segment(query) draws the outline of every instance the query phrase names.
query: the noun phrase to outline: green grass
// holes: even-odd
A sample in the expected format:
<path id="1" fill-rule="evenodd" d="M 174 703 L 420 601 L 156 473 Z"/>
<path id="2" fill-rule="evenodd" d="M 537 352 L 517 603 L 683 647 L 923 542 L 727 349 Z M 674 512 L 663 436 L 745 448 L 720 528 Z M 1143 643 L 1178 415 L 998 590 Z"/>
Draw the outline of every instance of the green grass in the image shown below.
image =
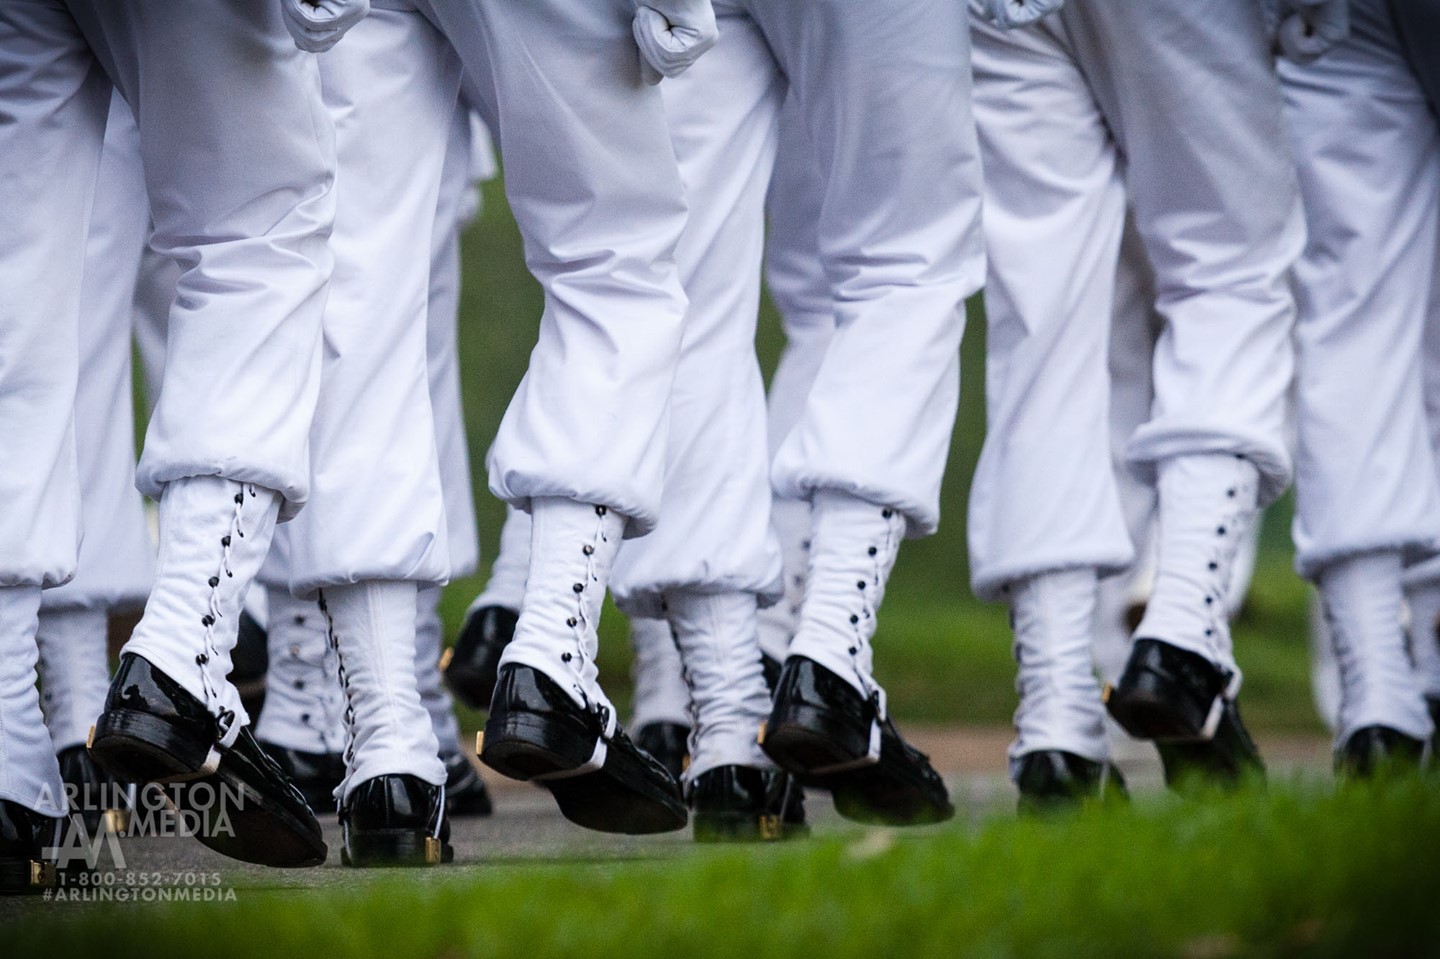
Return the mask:
<path id="1" fill-rule="evenodd" d="M 1406 956 L 1435 955 L 1440 916 L 1434 901 L 1440 878 L 1440 806 L 1433 781 L 1414 779 L 1338 791 L 1293 783 L 1260 792 L 1188 801 L 1164 798 L 1050 819 L 1018 820 L 1006 814 L 913 834 L 866 829 L 777 848 L 691 848 L 664 859 L 552 864 L 506 861 L 420 872 L 354 874 L 345 886 L 309 889 L 237 888 L 235 903 L 40 910 L 5 933 L 7 956 L 229 956 L 251 955 L 396 959 L 411 957 L 755 957 L 1170 956 L 1205 959 L 1242 955 Z"/>
<path id="2" fill-rule="evenodd" d="M 983 437 L 984 322 L 979 300 L 973 301 L 963 354 L 961 407 L 942 493 L 943 525 L 937 536 L 906 544 L 887 593 L 877 645 L 877 670 L 898 716 L 907 721 L 1008 723 L 1015 705 L 1010 639 L 1003 608 L 975 600 L 969 589 L 964 518 L 971 477 Z M 519 237 L 497 182 L 485 185 L 485 212 L 465 237 L 460 351 L 482 545 L 482 573 L 494 555 L 505 511 L 486 489 L 482 460 L 510 397 L 521 378 L 536 335 L 542 302 L 539 288 L 524 269 Z M 1260 564 L 1246 619 L 1237 627 L 1237 651 L 1246 675 L 1246 718 L 1260 729 L 1319 730 L 1309 693 L 1305 641 L 1305 589 L 1290 569 L 1288 500 L 1270 512 L 1263 532 Z M 630 697 L 625 620 L 611 608 L 602 624 L 601 670 L 607 690 L 624 710 Z M 455 581 L 446 591 L 444 614 L 452 636 L 469 602 L 483 587 L 483 575 Z M 772 369 L 784 339 L 777 314 L 767 301 L 761 320 L 758 348 L 766 373 Z M 478 717 L 467 715 L 463 718 L 473 727 Z"/>

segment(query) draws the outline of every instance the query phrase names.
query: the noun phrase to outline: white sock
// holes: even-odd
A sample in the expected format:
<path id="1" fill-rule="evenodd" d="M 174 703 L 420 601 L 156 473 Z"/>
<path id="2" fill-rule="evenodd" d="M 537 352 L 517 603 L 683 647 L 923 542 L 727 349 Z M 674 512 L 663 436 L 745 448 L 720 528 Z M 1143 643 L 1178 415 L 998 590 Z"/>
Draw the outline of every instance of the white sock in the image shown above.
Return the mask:
<path id="1" fill-rule="evenodd" d="M 803 605 L 809 558 L 811 527 L 811 504 L 805 500 L 777 498 L 772 503 L 772 525 L 781 546 L 783 592 L 781 598 L 771 606 L 760 610 L 758 615 L 759 641 L 763 654 L 782 663 L 798 626 Z"/>
<path id="2" fill-rule="evenodd" d="M 748 593 L 706 594 L 679 590 L 665 594 L 666 615 L 673 629 L 690 695 L 692 721 L 689 748 L 691 760 L 684 777 L 687 784 L 708 770 L 727 765 L 767 768 L 773 766 L 758 745 L 757 733 L 772 704 L 764 679 L 757 636 L 755 595 Z"/>
<path id="3" fill-rule="evenodd" d="M 1248 460 L 1228 454 L 1181 455 L 1158 464 L 1159 507 L 1157 525 L 1159 552 L 1155 584 L 1135 637 L 1156 639 L 1205 657 L 1230 677 L 1229 695 L 1238 691 L 1240 676 L 1235 663 L 1226 605 L 1236 557 L 1247 529 L 1257 514 L 1258 471 Z"/>
<path id="4" fill-rule="evenodd" d="M 548 497 L 531 500 L 532 535 L 526 592 L 514 636 L 502 655 L 500 665 L 524 664 L 544 673 L 569 693 L 580 706 L 604 711 L 606 739 L 616 728 L 615 709 L 598 685 L 598 637 L 596 633 L 613 563 L 620 546 L 626 519 L 607 507 Z"/>
<path id="5" fill-rule="evenodd" d="M 875 698 L 880 718 L 886 715 L 885 693 L 874 680 L 872 640 L 875 633 L 877 613 L 905 531 L 905 519 L 898 511 L 870 503 L 844 493 L 824 491 L 815 494 L 809 570 L 799 628 L 788 653 L 811 659 L 848 681 L 862 696 Z"/>
<path id="6" fill-rule="evenodd" d="M 1019 758 L 1028 753 L 1043 750 L 1060 750 L 1102 763 L 1108 758 L 1100 688 L 1095 675 L 1092 656 L 1092 634 L 1098 587 L 1097 571 L 1091 567 L 1049 572 L 1012 583 L 1009 589 L 1015 656 L 1018 665 L 1016 688 L 1020 701 L 1014 718 L 1018 736 L 1008 751 L 1013 778 Z"/>
<path id="7" fill-rule="evenodd" d="M 338 661 L 330 646 L 327 621 L 316 599 L 298 600 L 285 588 L 267 589 L 267 642 L 268 658 L 265 701 L 254 730 L 258 739 L 289 749 L 312 753 L 338 753 L 343 750 L 345 734 L 344 716 L 345 702 L 338 678 Z"/>
<path id="8" fill-rule="evenodd" d="M 91 728 L 103 710 L 110 680 L 108 652 L 108 608 L 47 608 L 42 605 L 39 616 L 37 639 L 40 654 L 41 702 L 56 752 L 86 743 Z"/>
<path id="9" fill-rule="evenodd" d="M 41 588 L 28 586 L 0 586 L 0 797 L 51 817 L 65 816 L 67 806 L 56 753 L 42 713 L 36 682 L 38 651 L 35 639 L 41 596 Z"/>
<path id="10" fill-rule="evenodd" d="M 343 803 L 355 786 L 381 775 L 410 774 L 436 786 L 444 784 L 447 777 L 429 717 L 421 703 L 415 676 L 416 583 L 407 581 L 364 581 L 354 584 L 326 587 L 320 591 L 321 606 L 327 617 L 331 640 L 339 655 L 340 679 L 347 703 L 346 775 L 336 797 Z"/>
<path id="11" fill-rule="evenodd" d="M 222 745 L 230 745 L 248 720 L 237 690 L 229 681 L 232 652 L 237 640 L 239 616 L 248 590 L 268 552 L 280 504 L 279 494 L 266 488 L 210 475 L 175 480 L 165 486 L 159 505 L 159 546 L 155 582 L 141 620 L 123 651 L 143 657 L 206 704 L 217 718 Z"/>
<path id="12" fill-rule="evenodd" d="M 422 703 L 428 714 L 443 760 L 462 754 L 459 723 L 455 715 L 453 702 L 443 683 L 439 662 L 443 643 L 443 626 L 438 607 L 443 589 L 437 585 L 425 585 L 418 589 L 417 597 L 415 670 Z"/>
<path id="13" fill-rule="evenodd" d="M 1330 564 L 1320 572 L 1319 583 L 1325 614 L 1340 671 L 1341 693 L 1336 745 L 1343 745 L 1357 729 L 1374 725 L 1387 726 L 1415 739 L 1428 739 L 1434 730 L 1424 699 L 1420 681 L 1407 654 L 1401 616 L 1403 598 L 1401 580 L 1403 566 L 1400 551 L 1379 551 L 1360 554 Z"/>
<path id="14" fill-rule="evenodd" d="M 634 690 L 629 728 L 633 731 L 654 723 L 670 723 L 688 727 L 690 723 L 689 708 L 690 693 L 682 673 L 681 658 L 669 621 L 632 616 L 630 620 L 630 635 L 634 654 L 632 669 Z"/>

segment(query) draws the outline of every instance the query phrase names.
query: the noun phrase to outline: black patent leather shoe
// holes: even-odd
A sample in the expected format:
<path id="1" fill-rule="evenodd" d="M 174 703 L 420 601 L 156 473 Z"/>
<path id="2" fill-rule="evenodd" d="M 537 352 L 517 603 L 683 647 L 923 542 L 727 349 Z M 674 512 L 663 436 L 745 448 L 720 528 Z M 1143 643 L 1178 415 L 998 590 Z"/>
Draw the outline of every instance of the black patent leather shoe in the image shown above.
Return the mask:
<path id="1" fill-rule="evenodd" d="M 97 763 L 118 779 L 129 782 L 175 784 L 164 790 L 179 812 L 201 826 L 195 837 L 213 850 L 238 860 L 272 866 L 303 866 L 323 864 L 327 852 L 320 825 L 305 800 L 273 758 L 262 749 L 247 726 L 242 728 L 231 747 L 222 749 L 217 721 L 197 698 L 143 658 L 129 653 L 122 660 L 91 738 L 90 753 Z"/>
<path id="2" fill-rule="evenodd" d="M 501 655 L 513 637 L 518 619 L 518 612 L 502 606 L 486 606 L 469 613 L 464 620 L 454 646 L 446 653 L 442 669 L 447 684 L 456 697 L 472 709 L 487 710 L 493 697 Z"/>
<path id="3" fill-rule="evenodd" d="M 125 788 L 95 763 L 84 745 L 76 745 L 59 751 L 57 758 L 70 802 L 71 815 L 80 817 L 89 836 L 97 836 L 102 830 L 123 835 L 129 822 L 130 798 Z"/>
<path id="4" fill-rule="evenodd" d="M 479 772 L 468 758 L 461 753 L 443 759 L 447 771 L 446 794 L 447 813 L 453 817 L 479 817 L 490 816 L 493 812 L 493 804 L 487 788 Z"/>
<path id="5" fill-rule="evenodd" d="M 1440 748 L 1440 697 L 1427 697 L 1426 702 L 1435 730 L 1431 740 L 1431 751 L 1433 755 Z"/>
<path id="6" fill-rule="evenodd" d="M 683 773 L 689 761 L 688 740 L 689 728 L 681 724 L 666 722 L 653 722 L 640 727 L 635 731 L 634 741 L 639 748 L 656 760 L 677 780 Z"/>
<path id="7" fill-rule="evenodd" d="M 1257 747 L 1243 723 L 1237 701 L 1222 701 L 1220 718 L 1213 736 L 1207 740 L 1162 740 L 1155 743 L 1161 759 L 1167 786 L 1173 790 L 1184 792 L 1188 789 L 1211 787 L 1233 788 L 1247 781 L 1264 781 L 1265 768 Z"/>
<path id="8" fill-rule="evenodd" d="M 9 800 L 0 800 L 0 894 L 23 894 L 40 893 L 57 888 L 59 876 L 54 857 L 45 855 L 47 849 L 52 850 L 60 844 L 63 820 L 46 816 Z"/>
<path id="9" fill-rule="evenodd" d="M 317 753 L 287 748 L 260 740 L 259 745 L 275 762 L 305 799 L 312 810 L 333 810 L 337 807 L 334 792 L 344 778 L 346 770 L 343 753 Z"/>
<path id="10" fill-rule="evenodd" d="M 1019 794 L 1018 808 L 1021 813 L 1035 813 L 1077 807 L 1087 800 L 1124 800 L 1129 796 L 1119 770 L 1109 763 L 1098 762 L 1062 750 L 1038 750 L 1022 755 L 1018 760 L 1015 781 Z"/>
<path id="11" fill-rule="evenodd" d="M 603 762 L 597 766 L 596 759 L 608 716 L 581 707 L 549 677 L 530 667 L 512 664 L 501 670 L 483 736 L 480 759 L 503 776 L 524 781 L 537 780 L 552 792 L 564 817 L 580 825 L 598 831 L 634 834 L 666 832 L 683 828 L 689 818 L 678 782 L 658 762 L 639 749 L 619 727 L 605 744 Z"/>
<path id="12" fill-rule="evenodd" d="M 793 656 L 786 659 L 777 688 L 772 712 L 761 732 L 761 747 L 777 765 L 796 776 L 802 784 L 829 790 L 840 815 L 858 822 L 893 825 L 917 825 L 945 821 L 955 814 L 945 785 L 925 755 L 907 744 L 890 718 L 879 720 L 875 700 L 862 697 L 851 685 L 826 668 L 805 657 Z M 872 736 L 879 736 L 878 757 L 871 753 Z"/>
<path id="13" fill-rule="evenodd" d="M 341 807 L 340 818 L 342 829 L 342 863 L 350 867 L 430 866 L 453 861 L 453 849 L 449 843 L 450 829 L 445 810 L 444 787 L 430 784 L 408 773 L 377 776 L 356 786 Z"/>
<path id="14" fill-rule="evenodd" d="M 1228 678 L 1205 657 L 1158 640 L 1136 639 L 1118 682 L 1104 689 L 1105 703 L 1110 714 L 1125 731 L 1135 738 L 1149 740 L 1203 740 L 1212 738 L 1220 721 Z"/>
<path id="15" fill-rule="evenodd" d="M 803 790 L 792 776 L 779 770 L 728 765 L 711 769 L 697 777 L 691 785 L 689 799 L 691 808 L 694 838 L 700 842 L 731 842 L 772 841 L 808 835 L 809 831 L 804 819 Z"/>
<path id="16" fill-rule="evenodd" d="M 1359 780 L 1411 773 L 1420 769 L 1426 761 L 1426 743 L 1387 726 L 1375 725 L 1356 730 L 1335 753 L 1334 762 L 1337 777 L 1346 780 Z"/>

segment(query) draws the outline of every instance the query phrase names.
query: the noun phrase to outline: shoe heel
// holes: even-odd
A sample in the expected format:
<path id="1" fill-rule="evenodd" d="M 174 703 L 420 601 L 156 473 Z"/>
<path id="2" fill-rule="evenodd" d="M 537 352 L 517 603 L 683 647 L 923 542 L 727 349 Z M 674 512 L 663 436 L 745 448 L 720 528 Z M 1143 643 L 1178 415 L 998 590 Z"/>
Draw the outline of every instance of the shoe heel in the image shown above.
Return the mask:
<path id="1" fill-rule="evenodd" d="M 836 722 L 829 712 L 797 704 L 778 707 L 766 724 L 761 745 L 764 752 L 783 769 L 801 776 L 815 775 L 823 772 L 843 769 L 870 762 L 870 738 L 868 729 L 858 730 L 849 724 Z"/>
<path id="2" fill-rule="evenodd" d="M 539 777 L 575 770 L 589 762 L 594 754 L 595 743 L 573 735 L 556 735 L 569 730 L 557 730 L 555 723 L 537 715 L 520 712 L 510 712 L 501 717 L 494 717 L 486 724 L 480 758 L 486 765 L 508 778 L 526 781 Z"/>
<path id="3" fill-rule="evenodd" d="M 1109 714 L 1128 733 L 1135 738 L 1148 740 L 1187 741 L 1203 740 L 1213 736 L 1218 698 L 1203 709 L 1197 709 L 1191 695 L 1177 683 L 1152 671 L 1142 669 L 1124 674 L 1117 686 L 1106 686 L 1103 698 Z"/>
<path id="4" fill-rule="evenodd" d="M 116 779 L 129 782 L 177 782 L 213 774 L 218 769 L 220 757 L 213 741 L 188 734 L 160 717 L 139 711 L 112 709 L 101 715 L 93 731 L 89 747 L 92 758 Z"/>
<path id="5" fill-rule="evenodd" d="M 442 840 L 435 837 L 420 834 L 412 829 L 375 831 L 347 836 L 342 851 L 342 864 L 353 868 L 431 866 L 453 861 L 453 848 Z"/>

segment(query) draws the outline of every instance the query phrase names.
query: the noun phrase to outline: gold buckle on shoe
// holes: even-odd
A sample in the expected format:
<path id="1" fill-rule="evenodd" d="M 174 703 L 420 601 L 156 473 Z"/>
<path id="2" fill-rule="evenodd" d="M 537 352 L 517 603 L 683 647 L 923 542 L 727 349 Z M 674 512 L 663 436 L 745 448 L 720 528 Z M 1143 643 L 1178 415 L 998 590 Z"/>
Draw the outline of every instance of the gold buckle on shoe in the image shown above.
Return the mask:
<path id="1" fill-rule="evenodd" d="M 103 831 L 123 836 L 126 832 L 130 823 L 131 815 L 129 811 L 120 809 L 106 809 L 102 816 L 101 826 Z"/>
<path id="2" fill-rule="evenodd" d="M 1106 683 L 1103 688 L 1101 696 L 1102 704 L 1108 704 L 1111 698 L 1114 688 L 1112 684 Z"/>
<path id="3" fill-rule="evenodd" d="M 436 837 L 426 836 L 424 843 L 424 854 L 425 862 L 429 865 L 435 865 L 442 863 L 442 842 Z"/>
<path id="4" fill-rule="evenodd" d="M 87 749 L 93 748 L 93 744 L 97 727 L 93 724 L 89 728 L 86 743 Z"/>
<path id="5" fill-rule="evenodd" d="M 768 724 L 768 720 L 760 723 L 758 728 L 756 741 L 758 745 L 763 745 L 767 734 Z"/>
<path id="6" fill-rule="evenodd" d="M 439 668 L 443 671 L 447 670 L 454 656 L 454 651 L 453 647 L 446 647 L 442 653 L 439 660 Z"/>
<path id="7" fill-rule="evenodd" d="M 479 756 L 483 750 L 484 744 L 484 733 L 483 729 L 476 733 L 475 748 L 476 755 Z"/>
<path id="8" fill-rule="evenodd" d="M 759 834 L 760 838 L 765 841 L 774 841 L 782 838 L 782 822 L 781 817 L 774 815 L 761 815 L 758 820 Z"/>

